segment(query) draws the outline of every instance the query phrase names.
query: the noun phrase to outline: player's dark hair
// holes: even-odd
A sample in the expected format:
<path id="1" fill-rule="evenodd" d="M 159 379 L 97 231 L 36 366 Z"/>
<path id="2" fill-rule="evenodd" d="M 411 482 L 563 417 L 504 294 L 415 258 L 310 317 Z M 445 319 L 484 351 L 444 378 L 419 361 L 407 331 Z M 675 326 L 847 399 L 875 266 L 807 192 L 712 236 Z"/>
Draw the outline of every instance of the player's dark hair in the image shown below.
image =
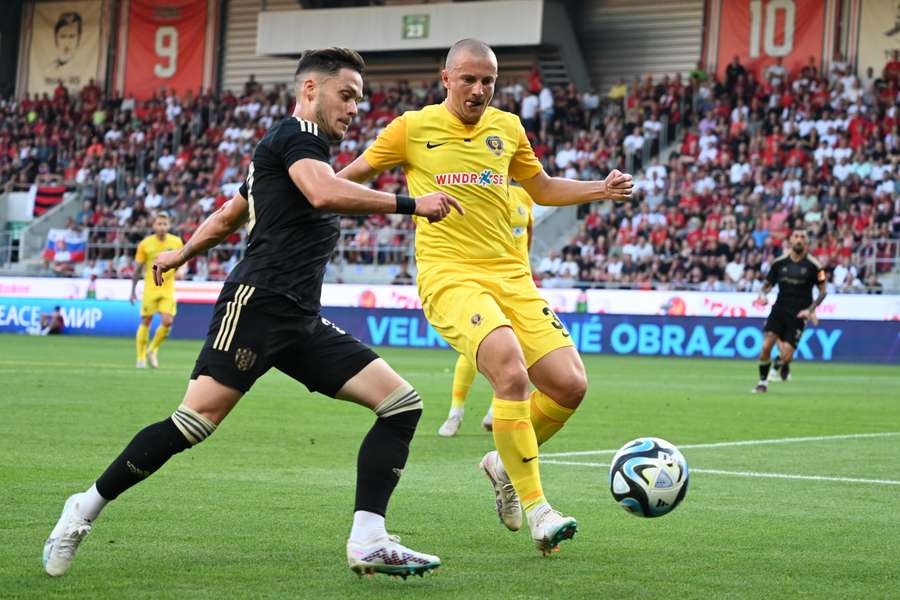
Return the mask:
<path id="1" fill-rule="evenodd" d="M 79 39 L 82 33 L 83 24 L 82 17 L 77 12 L 63 12 L 60 16 L 54 28 L 54 37 L 58 35 L 59 30 L 72 24 L 77 24 L 78 30 Z"/>
<path id="2" fill-rule="evenodd" d="M 351 69 L 363 76 L 365 69 L 365 63 L 363 58 L 354 50 L 347 48 L 332 47 L 332 48 L 315 49 L 304 51 L 299 60 L 295 73 L 295 79 L 304 73 L 312 71 L 329 75 L 336 75 L 343 68 Z"/>

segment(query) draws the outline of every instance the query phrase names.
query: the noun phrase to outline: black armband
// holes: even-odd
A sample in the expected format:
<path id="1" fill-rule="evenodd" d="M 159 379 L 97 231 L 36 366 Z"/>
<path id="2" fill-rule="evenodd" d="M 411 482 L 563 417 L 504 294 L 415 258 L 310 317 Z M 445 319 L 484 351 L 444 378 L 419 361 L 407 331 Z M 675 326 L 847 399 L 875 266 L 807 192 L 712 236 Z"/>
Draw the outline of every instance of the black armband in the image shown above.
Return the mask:
<path id="1" fill-rule="evenodd" d="M 396 194 L 396 207 L 395 212 L 399 214 L 408 214 L 410 215 L 415 214 L 416 206 L 415 198 L 406 195 Z"/>

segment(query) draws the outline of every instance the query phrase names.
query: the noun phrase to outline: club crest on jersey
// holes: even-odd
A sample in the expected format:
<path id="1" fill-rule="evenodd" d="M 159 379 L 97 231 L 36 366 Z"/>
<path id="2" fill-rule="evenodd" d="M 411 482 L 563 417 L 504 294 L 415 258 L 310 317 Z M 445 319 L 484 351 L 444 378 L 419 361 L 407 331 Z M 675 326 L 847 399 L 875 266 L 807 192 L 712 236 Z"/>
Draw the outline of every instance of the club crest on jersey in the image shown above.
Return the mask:
<path id="1" fill-rule="evenodd" d="M 243 371 L 249 370 L 255 363 L 257 356 L 253 351 L 247 348 L 238 348 L 235 353 L 235 364 L 238 370 Z"/>
<path id="2" fill-rule="evenodd" d="M 482 320 L 482 318 L 480 314 L 476 313 L 476 314 L 472 315 L 470 321 L 473 326 L 477 326 L 481 324 Z"/>
<path id="3" fill-rule="evenodd" d="M 484 187 L 495 185 L 501 186 L 506 184 L 506 176 L 489 169 L 485 169 L 479 172 L 438 173 L 434 175 L 435 182 L 439 185 L 478 185 Z"/>
<path id="4" fill-rule="evenodd" d="M 495 155 L 499 157 L 503 154 L 504 148 L 503 140 L 498 136 L 488 136 L 485 141 L 487 146 Z"/>

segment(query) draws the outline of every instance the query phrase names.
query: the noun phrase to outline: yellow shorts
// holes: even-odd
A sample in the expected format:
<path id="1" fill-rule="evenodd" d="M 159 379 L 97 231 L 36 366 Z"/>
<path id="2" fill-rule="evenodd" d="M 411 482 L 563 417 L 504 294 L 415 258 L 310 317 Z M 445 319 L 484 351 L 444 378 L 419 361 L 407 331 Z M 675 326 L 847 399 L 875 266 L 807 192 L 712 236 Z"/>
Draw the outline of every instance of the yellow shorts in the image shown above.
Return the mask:
<path id="1" fill-rule="evenodd" d="M 558 348 L 574 345 L 568 331 L 539 293 L 529 273 L 525 271 L 508 275 L 492 273 L 483 269 L 462 268 L 456 265 L 429 268 L 419 274 L 419 291 L 425 315 L 429 322 L 452 347 L 475 365 L 478 348 L 485 337 L 497 327 L 510 325 L 519 341 L 528 367 L 550 352 Z"/>
<path id="2" fill-rule="evenodd" d="M 141 308 L 141 316 L 146 317 L 151 316 L 157 313 L 167 313 L 174 316 L 177 311 L 177 304 L 174 294 L 148 293 L 145 292 L 142 299 Z"/>

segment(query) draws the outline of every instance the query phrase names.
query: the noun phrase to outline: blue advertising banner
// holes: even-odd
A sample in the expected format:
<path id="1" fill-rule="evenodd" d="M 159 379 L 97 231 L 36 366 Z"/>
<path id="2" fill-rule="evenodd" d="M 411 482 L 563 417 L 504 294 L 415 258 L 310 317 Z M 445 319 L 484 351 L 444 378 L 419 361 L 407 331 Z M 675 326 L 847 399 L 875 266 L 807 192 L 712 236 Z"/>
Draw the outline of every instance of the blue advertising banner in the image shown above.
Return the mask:
<path id="1" fill-rule="evenodd" d="M 570 314 L 557 315 L 567 328 L 577 349 L 584 354 L 600 354 L 752 359 L 758 357 L 762 344 L 762 319 L 734 318 Z M 819 327 L 806 327 L 794 356 L 802 360 L 811 360 L 900 364 L 900 321 L 883 322 L 828 320 L 820 322 Z M 425 348 L 447 348 L 447 344 L 428 323 L 420 311 L 384 309 L 330 308 L 322 310 L 326 317 L 368 344 L 382 346 Z"/>
<path id="2" fill-rule="evenodd" d="M 754 359 L 758 354 L 762 345 L 761 319 L 735 318 L 606 315 L 573 313 L 559 315 L 578 351 L 588 354 L 599 354 Z M 34 299 L 0 297 L 0 332 L 23 333 L 40 323 L 40 315 L 51 312 L 55 306 L 60 306 L 69 334 L 113 336 L 133 336 L 139 320 L 139 308 L 123 301 Z M 870 321 L 824 320 L 816 327 L 806 327 L 797 348 L 796 358 L 806 360 L 900 364 L 900 321 Z M 323 308 L 324 316 L 368 345 L 419 348 L 448 348 L 447 344 L 428 323 L 421 311 L 397 309 L 367 309 L 351 307 Z M 172 334 L 176 338 L 201 339 L 206 336 L 213 308 L 211 304 L 180 303 Z"/>
<path id="3" fill-rule="evenodd" d="M 140 320 L 139 303 L 132 305 L 128 302 L 108 300 L 73 300 L 0 297 L 0 333 L 26 333 L 31 329 L 39 326 L 41 314 L 50 314 L 58 305 L 63 316 L 65 324 L 65 334 L 105 336 L 133 336 Z M 179 305 L 172 337 L 196 339 L 205 337 L 212 314 L 213 304 L 191 304 L 183 303 Z"/>

